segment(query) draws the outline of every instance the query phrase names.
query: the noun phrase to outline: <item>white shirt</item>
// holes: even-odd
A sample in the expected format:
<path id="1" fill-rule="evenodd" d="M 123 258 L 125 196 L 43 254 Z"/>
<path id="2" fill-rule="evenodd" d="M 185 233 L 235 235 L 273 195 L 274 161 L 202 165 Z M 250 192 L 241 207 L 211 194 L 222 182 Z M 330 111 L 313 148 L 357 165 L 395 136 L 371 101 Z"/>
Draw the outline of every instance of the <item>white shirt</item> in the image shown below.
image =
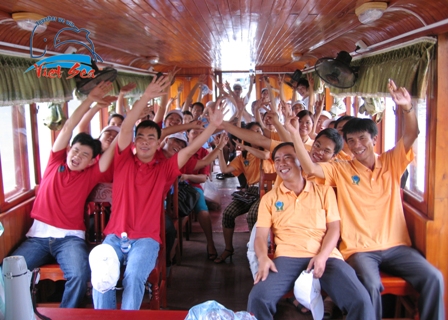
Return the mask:
<path id="1" fill-rule="evenodd" d="M 26 235 L 27 237 L 48 238 L 63 238 L 69 236 L 75 236 L 85 240 L 85 231 L 79 230 L 71 230 L 59 228 L 50 225 L 35 219 L 32 226 Z"/>

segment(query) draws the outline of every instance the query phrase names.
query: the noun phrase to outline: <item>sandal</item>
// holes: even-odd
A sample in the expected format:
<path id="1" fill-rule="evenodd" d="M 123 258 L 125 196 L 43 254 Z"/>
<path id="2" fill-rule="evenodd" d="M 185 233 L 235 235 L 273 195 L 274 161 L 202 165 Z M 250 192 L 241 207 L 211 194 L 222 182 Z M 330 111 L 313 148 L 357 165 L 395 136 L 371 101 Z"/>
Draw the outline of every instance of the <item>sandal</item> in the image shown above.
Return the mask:
<path id="1" fill-rule="evenodd" d="M 218 255 L 216 249 L 214 248 L 215 253 L 214 251 L 214 253 L 210 253 L 207 247 L 207 254 L 208 260 L 213 260 L 217 259 Z"/>
<path id="2" fill-rule="evenodd" d="M 220 264 L 218 263 L 223 263 L 229 256 L 232 263 L 232 257 L 234 253 L 234 250 L 225 249 L 225 251 L 219 257 L 214 260 L 215 263 Z"/>
<path id="3" fill-rule="evenodd" d="M 296 297 L 290 297 L 286 299 L 289 302 L 294 305 L 298 312 L 299 311 L 301 314 L 306 315 L 310 315 L 311 313 L 311 311 L 305 307 L 300 304 L 295 298 Z"/>
<path id="4" fill-rule="evenodd" d="M 225 178 L 225 174 L 221 173 L 219 173 L 216 175 L 216 179 L 221 180 L 225 180 L 226 176 Z"/>

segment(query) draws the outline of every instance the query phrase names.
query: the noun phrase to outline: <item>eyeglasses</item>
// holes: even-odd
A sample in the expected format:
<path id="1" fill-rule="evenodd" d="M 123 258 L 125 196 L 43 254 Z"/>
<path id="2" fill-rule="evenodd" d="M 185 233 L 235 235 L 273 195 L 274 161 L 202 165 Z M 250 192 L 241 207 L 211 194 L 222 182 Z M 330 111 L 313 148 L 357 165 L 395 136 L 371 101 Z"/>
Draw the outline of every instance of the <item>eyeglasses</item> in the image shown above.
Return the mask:
<path id="1" fill-rule="evenodd" d="M 314 143 L 312 147 L 316 152 L 320 153 L 322 152 L 327 155 L 330 156 L 334 154 L 334 151 L 327 148 L 325 149 L 321 148 L 321 145 L 318 143 Z"/>

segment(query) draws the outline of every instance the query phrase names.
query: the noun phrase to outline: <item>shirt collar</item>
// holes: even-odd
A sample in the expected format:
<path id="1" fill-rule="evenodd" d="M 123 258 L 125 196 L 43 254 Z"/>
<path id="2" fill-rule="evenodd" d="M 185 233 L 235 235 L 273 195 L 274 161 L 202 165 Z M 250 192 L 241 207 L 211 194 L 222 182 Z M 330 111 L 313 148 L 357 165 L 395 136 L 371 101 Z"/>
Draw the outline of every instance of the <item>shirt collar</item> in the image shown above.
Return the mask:
<path id="1" fill-rule="evenodd" d="M 370 168 L 369 168 L 364 165 L 354 157 L 353 162 L 356 167 L 361 171 L 370 171 Z M 375 161 L 374 168 L 375 169 L 381 169 L 382 167 L 382 163 L 380 159 L 378 154 L 375 153 L 374 156 Z"/>

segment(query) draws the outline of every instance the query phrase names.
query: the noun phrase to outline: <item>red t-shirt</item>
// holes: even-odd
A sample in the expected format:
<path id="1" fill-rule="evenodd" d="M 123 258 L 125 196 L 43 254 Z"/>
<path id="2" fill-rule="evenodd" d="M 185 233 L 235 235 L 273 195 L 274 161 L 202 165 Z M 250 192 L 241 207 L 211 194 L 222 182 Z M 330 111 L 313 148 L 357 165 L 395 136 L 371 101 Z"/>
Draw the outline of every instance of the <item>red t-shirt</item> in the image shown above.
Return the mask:
<path id="1" fill-rule="evenodd" d="M 114 234 L 120 237 L 122 232 L 127 232 L 130 239 L 145 238 L 151 238 L 161 243 L 160 232 L 160 221 L 163 211 L 164 189 L 165 183 L 173 184 L 174 180 L 180 173 L 178 166 L 177 154 L 169 159 L 164 159 L 155 155 L 151 162 L 147 163 L 143 163 L 132 152 L 132 143 L 120 153 L 118 145 L 115 150 L 114 167 L 114 179 L 112 195 L 113 201 L 113 210 L 109 221 L 104 231 L 105 234 Z"/>
<path id="2" fill-rule="evenodd" d="M 207 156 L 209 153 L 205 148 L 201 147 L 195 154 L 191 159 L 196 159 L 196 163 L 198 159 L 199 160 L 200 160 Z M 204 174 L 208 176 L 210 173 L 210 168 L 207 164 L 207 166 L 201 169 L 191 172 L 184 172 L 187 174 Z M 188 182 L 191 186 L 201 188 L 202 190 L 202 188 L 201 184 L 192 182 L 188 180 Z"/>
<path id="3" fill-rule="evenodd" d="M 100 172 L 98 162 L 82 171 L 71 171 L 66 162 L 67 153 L 65 148 L 57 152 L 51 152 L 50 157 L 43 178 L 39 187 L 39 191 L 33 206 L 31 213 L 31 217 L 50 225 L 58 228 L 74 230 L 85 230 L 85 225 L 83 220 L 85 203 L 88 196 L 94 187 L 101 182 L 105 182 L 105 176 Z"/>

